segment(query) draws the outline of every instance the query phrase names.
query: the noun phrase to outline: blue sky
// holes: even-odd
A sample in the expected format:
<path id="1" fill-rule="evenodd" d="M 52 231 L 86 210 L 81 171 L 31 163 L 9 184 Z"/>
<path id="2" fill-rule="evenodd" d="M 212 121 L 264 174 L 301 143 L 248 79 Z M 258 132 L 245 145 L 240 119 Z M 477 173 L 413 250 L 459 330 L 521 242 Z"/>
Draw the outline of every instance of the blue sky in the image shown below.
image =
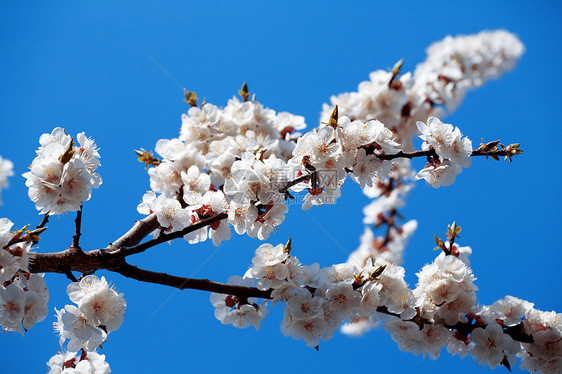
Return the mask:
<path id="1" fill-rule="evenodd" d="M 2 2 L 0 6 L 0 77 L 1 123 L 0 155 L 14 161 L 16 174 L 4 192 L 0 216 L 9 218 L 19 227 L 41 221 L 20 177 L 32 160 L 41 134 L 61 125 L 71 134 L 84 131 L 101 146 L 103 185 L 84 206 L 82 247 L 89 250 L 103 247 L 126 231 L 139 216 L 135 208 L 149 185 L 146 171 L 136 160 L 132 149 L 153 149 L 157 139 L 177 137 L 181 114 L 188 109 L 182 98 L 184 87 L 222 107 L 245 80 L 264 106 L 305 116 L 310 129 L 317 124 L 321 104 L 334 94 L 352 90 L 374 70 L 388 68 L 404 57 L 406 72 L 425 59 L 425 47 L 449 34 L 472 33 L 502 27 L 519 35 L 527 49 L 515 70 L 469 94 L 459 110 L 447 118 L 477 144 L 481 137 L 521 143 L 525 153 L 510 163 L 479 159 L 451 187 L 435 190 L 420 181 L 410 196 L 403 215 L 419 220 L 419 227 L 406 252 L 407 282 L 416 284 L 415 272 L 435 257 L 433 234 L 442 234 L 454 219 L 463 227 L 461 243 L 473 247 L 472 267 L 477 279 L 479 301 L 486 305 L 508 294 L 527 299 L 543 310 L 562 310 L 560 287 L 561 245 L 558 236 L 561 207 L 558 141 L 562 135 L 559 120 L 561 76 L 558 67 L 562 54 L 562 8 L 557 1 L 387 2 L 278 2 L 268 5 L 255 2 L 191 2 L 171 1 L 159 6 L 147 1 L 123 2 Z M 181 291 L 134 281 L 101 271 L 124 294 L 129 304 L 124 325 L 110 336 L 102 351 L 114 372 L 287 372 L 339 372 L 346 370 L 406 371 L 415 366 L 422 372 L 453 369 L 458 373 L 489 372 L 468 357 L 462 361 L 445 353 L 435 362 L 401 352 L 381 328 L 357 340 L 338 333 L 317 352 L 279 333 L 282 309 L 273 310 L 258 332 L 221 325 L 214 317 L 207 292 Z M 349 252 L 356 248 L 363 230 L 361 209 L 368 201 L 349 180 L 337 205 L 304 212 L 292 205 L 286 221 L 268 241 L 274 244 L 293 238 L 293 251 L 303 263 L 319 262 L 321 266 L 345 261 Z M 172 274 L 224 281 L 231 275 L 244 273 L 259 242 L 247 237 L 235 237 L 217 249 L 208 243 L 191 246 L 184 242 L 162 245 L 130 260 L 135 265 Z M 68 281 L 63 275 L 46 275 L 51 294 L 48 318 L 23 337 L 7 334 L 0 336 L 5 371 L 45 372 L 45 362 L 59 350 L 57 337 L 52 333 L 53 309 L 69 303 L 65 290 Z M 53 217 L 38 250 L 42 252 L 64 250 L 71 242 L 74 216 Z"/>

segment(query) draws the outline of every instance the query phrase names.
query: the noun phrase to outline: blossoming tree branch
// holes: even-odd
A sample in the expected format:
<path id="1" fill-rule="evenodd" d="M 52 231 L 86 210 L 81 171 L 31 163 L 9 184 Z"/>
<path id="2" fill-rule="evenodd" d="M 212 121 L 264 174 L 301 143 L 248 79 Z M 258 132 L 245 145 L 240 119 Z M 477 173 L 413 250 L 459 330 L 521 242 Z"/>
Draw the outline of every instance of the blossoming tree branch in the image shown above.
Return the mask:
<path id="1" fill-rule="evenodd" d="M 418 284 L 411 290 L 404 280 L 405 270 L 401 265 L 403 251 L 418 222 L 412 220 L 399 224 L 404 199 L 416 180 L 423 179 L 433 187 L 450 186 L 475 157 L 510 160 L 522 152 L 517 143 L 505 145 L 497 141 L 483 141 L 477 147 L 454 126 L 439 119 L 457 108 L 466 92 L 511 69 L 525 50 L 519 39 L 504 30 L 465 36 L 449 37 L 428 47 L 426 61 L 418 65 L 413 73 L 403 73 L 401 61 L 390 71 L 376 71 L 353 92 L 335 96 L 324 106 L 319 127 L 303 134 L 304 117 L 268 110 L 251 95 L 246 84 L 224 109 L 198 100 L 196 93 L 185 91 L 185 102 L 192 107 L 183 116 L 179 138 L 158 140 L 155 149 L 160 158 L 143 149 L 136 152 L 148 169 L 151 190 L 145 193 L 136 210 L 146 216 L 104 248 L 82 249 L 80 242 L 83 204 L 102 183 L 98 147 L 83 132 L 73 137 L 60 127 L 40 136 L 37 154 L 24 178 L 28 193 L 43 219 L 35 228 L 12 229 L 14 224 L 7 218 L 0 219 L 0 324 L 4 330 L 23 333 L 47 317 L 49 293 L 42 273 L 63 273 L 71 280 L 66 290 L 72 303 L 56 310 L 56 327 L 62 351 L 47 362 L 51 373 L 109 373 L 109 365 L 96 350 L 122 323 L 127 302 L 104 278 L 93 275 L 99 270 L 115 272 L 138 281 L 209 292 L 217 320 L 240 328 L 259 327 L 269 308 L 283 304 L 282 333 L 316 349 L 340 328 L 346 334 L 359 335 L 381 324 L 401 350 L 436 359 L 445 347 L 450 354 L 468 355 L 492 368 L 500 365 L 510 369 L 520 357 L 520 368 L 533 372 L 558 373 L 562 370 L 562 319 L 558 313 L 539 311 L 532 303 L 509 295 L 490 305 L 479 305 L 470 260 L 471 248 L 459 245 L 461 227 L 451 223 L 444 237 L 434 236 L 440 255 L 418 272 Z M 183 277 L 133 266 L 135 255 L 172 240 L 185 240 L 191 245 L 211 239 L 215 246 L 231 237 L 231 231 L 265 241 L 285 219 L 289 200 L 307 209 L 336 202 L 348 176 L 373 200 L 364 210 L 366 224 L 360 247 L 343 263 L 321 268 L 316 264 L 303 264 L 298 260 L 299 246 L 290 242 L 260 245 L 255 251 L 250 269 L 235 269 L 227 283 Z M 49 216 L 76 212 L 75 231 L 67 249 L 49 253 L 35 253 L 34 247 L 47 233 Z M 0 157 L 0 187 L 6 187 L 14 165 Z M 414 170 L 410 161 L 416 157 L 426 161 L 422 170 Z M 413 139 L 419 136 L 423 142 L 420 150 L 414 148 Z"/>

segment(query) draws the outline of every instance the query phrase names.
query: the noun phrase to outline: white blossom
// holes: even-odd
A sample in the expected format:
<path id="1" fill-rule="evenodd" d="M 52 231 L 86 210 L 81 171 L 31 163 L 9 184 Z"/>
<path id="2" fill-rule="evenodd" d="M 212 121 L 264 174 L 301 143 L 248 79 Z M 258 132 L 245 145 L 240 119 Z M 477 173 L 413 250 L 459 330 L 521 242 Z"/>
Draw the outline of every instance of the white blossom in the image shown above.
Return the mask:
<path id="1" fill-rule="evenodd" d="M 55 128 L 51 134 L 43 134 L 40 139 L 41 146 L 37 151 L 37 156 L 33 161 L 29 172 L 22 174 L 26 179 L 26 186 L 29 187 L 28 195 L 35 204 L 40 213 L 59 214 L 78 210 L 83 202 L 89 200 L 91 196 L 91 190 L 100 186 L 102 182 L 101 176 L 93 171 L 99 166 L 99 156 L 96 145 L 82 133 L 77 136 L 82 146 L 77 147 L 71 143 L 71 137 L 65 133 L 63 128 Z"/>
<path id="2" fill-rule="evenodd" d="M 77 352 L 67 351 L 53 356 L 47 363 L 49 370 L 48 374 L 110 374 L 110 368 L 105 359 L 105 355 L 100 355 L 94 351 L 86 352 L 85 356 L 82 360 L 82 356 L 77 356 Z"/>
<path id="3" fill-rule="evenodd" d="M 23 336 L 22 321 L 25 315 L 25 292 L 20 287 L 13 283 L 12 283 L 5 287 L 0 286 L 0 326 L 2 326 L 3 330 L 12 331 L 19 331 Z"/>
<path id="4" fill-rule="evenodd" d="M 126 303 L 122 294 L 118 294 L 106 281 L 104 277 L 100 278 L 89 274 L 78 282 L 71 283 L 67 288 L 67 292 L 71 300 L 76 303 L 86 319 L 95 326 L 103 325 L 106 326 L 108 332 L 114 331 L 119 328 L 123 320 L 126 307 Z"/>
<path id="5" fill-rule="evenodd" d="M 68 349 L 72 351 L 77 351 L 81 349 L 94 350 L 105 341 L 107 334 L 105 331 L 98 327 L 81 312 L 80 309 L 73 305 L 66 305 L 64 309 L 60 311 L 56 311 L 58 319 L 56 326 L 56 330 L 58 330 L 61 336 L 61 341 L 70 340 L 67 344 Z"/>
<path id="6" fill-rule="evenodd" d="M 501 363 L 507 351 L 512 344 L 513 340 L 509 335 L 505 334 L 499 324 L 492 322 L 487 325 L 485 329 L 480 327 L 475 328 L 470 335 L 471 339 L 476 345 L 473 350 L 472 355 L 479 361 L 488 365 L 493 369 Z"/>
<path id="7" fill-rule="evenodd" d="M 184 193 L 183 198 L 186 203 L 190 205 L 196 205 L 200 203 L 202 197 L 205 193 L 209 189 L 211 184 L 209 175 L 205 173 L 202 173 L 196 165 L 194 165 L 189 168 L 187 172 L 183 171 L 181 173 L 182 180 L 184 184 Z"/>
<path id="8" fill-rule="evenodd" d="M 151 209 L 155 213 L 159 223 L 163 229 L 169 229 L 172 231 L 179 231 L 191 224 L 191 217 L 189 211 L 182 208 L 180 203 L 177 199 L 169 198 L 164 195 L 160 195 L 152 202 Z"/>
<path id="9" fill-rule="evenodd" d="M 438 167 L 432 166 L 428 166 L 423 169 L 416 174 L 416 179 L 425 179 L 431 186 L 435 188 L 450 186 L 456 180 L 456 175 L 460 174 L 462 170 L 460 166 L 449 161 L 443 161 Z"/>

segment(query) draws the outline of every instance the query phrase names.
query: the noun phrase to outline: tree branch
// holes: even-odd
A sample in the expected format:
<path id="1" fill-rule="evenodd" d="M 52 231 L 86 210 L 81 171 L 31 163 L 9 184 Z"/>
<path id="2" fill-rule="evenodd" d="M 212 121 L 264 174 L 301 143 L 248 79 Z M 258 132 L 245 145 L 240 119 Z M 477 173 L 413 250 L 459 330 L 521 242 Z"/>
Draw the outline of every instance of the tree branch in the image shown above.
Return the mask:
<path id="1" fill-rule="evenodd" d="M 313 178 L 313 175 L 316 175 L 317 171 L 315 170 L 308 174 L 304 174 L 289 182 L 283 188 L 279 190 L 281 193 L 285 193 L 289 190 L 288 189 L 297 184 L 305 181 L 309 179 Z"/>
<path id="2" fill-rule="evenodd" d="M 238 286 L 211 281 L 207 279 L 198 279 L 174 276 L 166 273 L 155 272 L 139 268 L 129 264 L 123 259 L 113 262 L 113 267 L 109 269 L 129 278 L 144 282 L 164 285 L 173 287 L 181 290 L 188 289 L 193 289 L 223 294 L 237 296 L 242 299 L 246 299 L 252 297 L 266 299 L 272 299 L 272 289 L 262 291 L 254 287 Z M 456 325 L 444 325 L 450 330 L 455 330 L 464 335 L 469 335 L 476 327 L 486 327 L 481 323 L 458 322 Z M 533 342 L 533 337 L 523 331 L 517 326 L 512 327 L 508 327 L 503 331 L 516 340 L 529 343 Z M 420 326 L 433 323 L 417 315 L 410 320 Z M 377 312 L 393 316 L 400 318 L 400 315 L 389 311 L 385 306 L 378 306 Z"/>
<path id="3" fill-rule="evenodd" d="M 39 229 L 45 227 L 45 226 L 48 222 L 49 218 L 49 212 L 47 212 L 44 216 L 40 224 L 36 226 L 36 229 Z"/>
<path id="4" fill-rule="evenodd" d="M 181 290 L 188 289 L 193 289 L 224 294 L 235 295 L 245 298 L 253 297 L 260 298 L 271 299 L 271 291 L 261 291 L 256 288 L 252 287 L 239 286 L 215 282 L 205 279 L 201 279 L 187 278 L 170 275 L 166 273 L 155 272 L 138 268 L 138 267 L 129 264 L 123 259 L 113 262 L 112 268 L 107 269 L 116 272 L 128 278 L 135 279 L 139 281 L 158 284 L 165 285 L 177 288 Z"/>
<path id="5" fill-rule="evenodd" d="M 207 226 L 224 219 L 228 217 L 228 213 L 224 212 L 212 217 L 201 221 L 182 230 L 168 234 L 162 234 L 157 237 L 139 245 L 133 245 L 132 247 L 116 246 L 121 243 L 133 243 L 137 244 L 140 240 L 159 227 L 155 214 L 153 214 L 138 222 L 124 235 L 115 242 L 110 244 L 105 248 L 84 252 L 78 247 L 71 247 L 63 251 L 54 253 L 36 253 L 30 259 L 30 271 L 34 273 L 43 273 L 47 272 L 62 273 L 66 274 L 67 271 L 78 271 L 84 273 L 92 273 L 97 270 L 115 268 L 112 264 L 117 260 L 130 255 L 142 252 L 158 244 L 182 237 L 186 234 Z"/>
<path id="6" fill-rule="evenodd" d="M 207 226 L 211 225 L 211 224 L 228 218 L 228 212 L 223 212 L 214 216 L 200 221 L 179 231 L 173 232 L 168 234 L 162 233 L 155 238 L 132 247 L 122 247 L 113 252 L 115 258 L 119 258 L 143 252 L 148 249 L 159 244 L 175 239 L 180 238 L 192 232 Z"/>
<path id="7" fill-rule="evenodd" d="M 82 211 L 83 205 L 81 204 L 79 209 L 78 209 L 75 221 L 75 232 L 73 236 L 72 244 L 71 246 L 75 248 L 80 248 L 79 244 L 79 240 L 81 235 L 81 231 Z"/>
<path id="8" fill-rule="evenodd" d="M 400 158 L 406 158 L 411 159 L 419 157 L 426 157 L 431 156 L 438 157 L 438 156 L 434 148 L 429 148 L 431 149 L 423 151 L 423 150 L 411 152 L 405 152 L 401 151 L 395 154 L 390 154 L 374 155 L 381 160 L 390 160 Z M 496 156 L 500 157 L 512 155 L 511 154 L 510 150 L 506 149 L 498 149 L 491 151 L 486 151 L 480 148 L 472 151 L 471 157 L 480 156 Z"/>
<path id="9" fill-rule="evenodd" d="M 131 247 L 136 245 L 152 232 L 160 227 L 155 214 L 153 213 L 143 219 L 136 222 L 130 230 L 108 246 L 107 251 L 112 252 L 124 247 Z"/>

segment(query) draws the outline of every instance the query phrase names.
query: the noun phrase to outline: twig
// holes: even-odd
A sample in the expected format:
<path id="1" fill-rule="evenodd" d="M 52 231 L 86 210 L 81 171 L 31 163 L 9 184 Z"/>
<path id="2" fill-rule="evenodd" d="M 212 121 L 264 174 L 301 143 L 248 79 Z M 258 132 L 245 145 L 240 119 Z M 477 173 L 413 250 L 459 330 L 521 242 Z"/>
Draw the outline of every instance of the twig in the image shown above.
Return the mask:
<path id="1" fill-rule="evenodd" d="M 70 269 L 66 269 L 64 273 L 67 277 L 67 278 L 73 282 L 78 282 L 77 278 L 74 276 Z"/>
<path id="2" fill-rule="evenodd" d="M 166 273 L 155 272 L 139 268 L 129 264 L 123 259 L 114 263 L 115 268 L 108 269 L 116 272 L 128 278 L 135 279 L 139 281 L 164 285 L 173 287 L 181 290 L 188 289 L 193 289 L 223 294 L 237 296 L 242 299 L 253 297 L 265 299 L 272 299 L 271 293 L 273 289 L 262 291 L 254 287 L 238 286 L 211 281 L 207 279 L 200 279 L 181 277 L 170 275 Z M 508 326 L 504 332 L 508 334 L 516 340 L 523 342 L 533 342 L 532 336 L 521 331 L 517 330 L 517 326 L 510 328 Z M 459 331 L 467 335 L 477 327 L 482 327 L 482 324 L 473 324 L 465 322 L 459 322 L 454 325 L 445 325 L 446 328 Z M 425 324 L 434 324 L 428 320 L 416 315 L 410 320 L 421 327 Z M 378 306 L 377 312 L 401 318 L 399 314 L 390 312 L 385 306 Z"/>
<path id="3" fill-rule="evenodd" d="M 395 154 L 388 154 L 374 155 L 381 160 L 390 160 L 400 158 L 405 158 L 412 159 L 418 157 L 427 157 L 429 156 L 438 157 L 438 156 L 434 148 L 429 148 L 431 149 L 423 151 L 405 152 L 401 151 Z M 470 156 L 472 157 L 479 156 L 507 156 L 511 154 L 508 149 L 501 149 L 485 152 L 487 151 L 480 149 L 473 150 Z"/>
<path id="4" fill-rule="evenodd" d="M 388 217 L 386 218 L 384 223 L 387 225 L 385 237 L 383 242 L 381 246 L 382 247 L 386 246 L 392 239 L 391 234 L 391 230 L 396 227 L 394 215 L 396 214 L 396 210 L 393 208 L 391 208 L 388 214 Z"/>
<path id="5" fill-rule="evenodd" d="M 78 209 L 75 221 L 75 232 L 73 236 L 72 244 L 71 246 L 75 248 L 80 248 L 79 244 L 79 240 L 81 235 L 81 231 L 82 211 L 83 206 L 82 203 L 79 209 Z"/>
<path id="6" fill-rule="evenodd" d="M 160 234 L 155 238 L 132 247 L 122 247 L 112 253 L 113 258 L 119 258 L 143 252 L 152 247 L 165 242 L 182 237 L 192 232 L 210 225 L 214 223 L 228 218 L 228 212 L 222 212 L 212 217 L 200 221 L 179 231 L 174 232 L 167 234 Z"/>
<path id="7" fill-rule="evenodd" d="M 131 229 L 114 242 L 110 244 L 106 250 L 109 252 L 115 251 L 123 247 L 131 247 L 137 245 L 141 241 L 153 231 L 160 227 L 157 220 L 156 216 L 154 213 L 141 220 L 135 222 L 135 223 Z"/>
<path id="8" fill-rule="evenodd" d="M 113 263 L 112 267 L 108 269 L 129 278 L 144 282 L 166 285 L 177 288 L 181 290 L 188 289 L 194 289 L 224 294 L 236 295 L 245 298 L 253 297 L 271 299 L 271 291 L 261 291 L 254 287 L 238 286 L 216 282 L 205 279 L 198 279 L 181 277 L 170 275 L 166 273 L 155 272 L 139 268 L 129 264 L 123 259 Z"/>
<path id="9" fill-rule="evenodd" d="M 289 182 L 284 187 L 279 190 L 282 194 L 288 191 L 288 189 L 297 184 L 305 181 L 312 178 L 317 174 L 317 173 L 316 169 L 308 174 L 304 174 Z"/>
<path id="10" fill-rule="evenodd" d="M 44 216 L 40 224 L 36 226 L 36 229 L 39 229 L 45 227 L 45 226 L 48 222 L 49 218 L 49 212 L 47 212 Z"/>

